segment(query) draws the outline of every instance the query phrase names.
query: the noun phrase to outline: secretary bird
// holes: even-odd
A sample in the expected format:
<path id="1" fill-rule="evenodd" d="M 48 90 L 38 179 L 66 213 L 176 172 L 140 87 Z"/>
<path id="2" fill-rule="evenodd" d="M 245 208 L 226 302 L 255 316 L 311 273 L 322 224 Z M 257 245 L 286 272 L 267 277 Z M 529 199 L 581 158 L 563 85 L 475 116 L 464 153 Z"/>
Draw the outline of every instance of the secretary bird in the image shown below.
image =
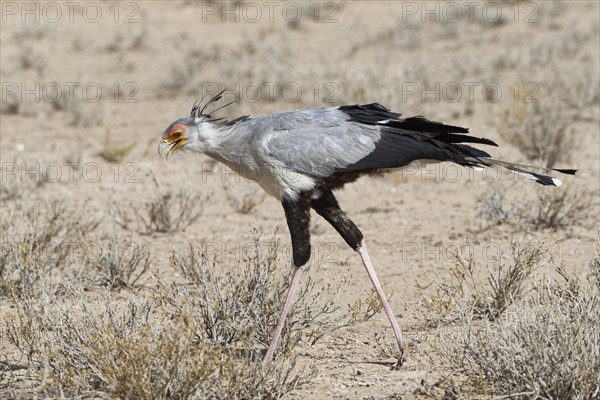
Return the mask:
<path id="1" fill-rule="evenodd" d="M 244 177 L 256 181 L 264 190 L 282 203 L 291 237 L 293 258 L 293 270 L 287 295 L 272 338 L 263 360 L 263 367 L 267 367 L 271 362 L 302 273 L 302 268 L 310 258 L 311 252 L 309 225 L 311 208 L 332 225 L 348 245 L 359 254 L 393 329 L 399 349 L 399 356 L 393 367 L 399 367 L 404 361 L 406 343 L 371 263 L 363 235 L 359 229 L 339 206 L 333 192 L 363 175 L 389 171 L 417 161 L 436 162 L 450 161 L 463 166 L 479 168 L 497 166 L 513 171 L 543 185 L 560 186 L 561 180 L 533 172 L 530 167 L 493 159 L 487 152 L 461 143 L 481 144 L 497 146 L 493 141 L 468 135 L 468 129 L 428 120 L 420 116 L 405 118 L 379 104 L 352 105 L 294 110 L 274 113 L 254 118 L 244 116 L 231 120 L 211 116 L 217 111 L 233 103 L 227 103 L 205 114 L 206 107 L 221 100 L 224 90 L 212 97 L 201 109 L 196 101 L 190 114 L 171 123 L 163 133 L 159 146 L 159 156 L 168 147 L 166 159 L 179 150 L 202 153 L 224 164 Z M 574 174 L 576 170 L 554 169 L 559 173 Z"/>

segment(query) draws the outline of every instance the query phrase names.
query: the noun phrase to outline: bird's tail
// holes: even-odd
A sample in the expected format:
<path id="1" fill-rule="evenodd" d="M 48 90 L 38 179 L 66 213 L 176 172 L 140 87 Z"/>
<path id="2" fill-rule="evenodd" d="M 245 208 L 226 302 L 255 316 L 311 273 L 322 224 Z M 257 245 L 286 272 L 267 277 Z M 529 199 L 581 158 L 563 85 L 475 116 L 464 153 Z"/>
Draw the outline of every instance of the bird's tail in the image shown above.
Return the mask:
<path id="1" fill-rule="evenodd" d="M 546 173 L 557 172 L 569 175 L 575 175 L 577 170 L 573 169 L 550 169 L 541 167 L 508 162 L 487 157 L 476 157 L 470 158 L 470 156 L 467 160 L 472 162 L 474 165 L 487 166 L 489 167 L 494 166 L 502 167 L 522 176 L 526 177 L 540 184 L 558 187 L 562 185 L 562 180 L 538 173 L 539 171 Z"/>

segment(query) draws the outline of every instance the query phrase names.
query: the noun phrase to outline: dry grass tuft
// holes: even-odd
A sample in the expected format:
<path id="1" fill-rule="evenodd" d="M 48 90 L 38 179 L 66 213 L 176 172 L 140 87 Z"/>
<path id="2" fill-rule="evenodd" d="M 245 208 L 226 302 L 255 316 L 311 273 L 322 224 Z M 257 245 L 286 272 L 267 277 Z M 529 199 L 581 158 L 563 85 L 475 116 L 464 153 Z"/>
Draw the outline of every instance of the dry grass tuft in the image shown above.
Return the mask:
<path id="1" fill-rule="evenodd" d="M 99 221 L 84 213 L 69 211 L 62 201 L 38 202 L 32 205 L 17 203 L 14 207 L 3 210 L 2 227 L 1 231 L 2 251 L 0 255 L 0 296 L 13 292 L 20 296 L 27 297 L 42 292 L 54 293 L 65 287 L 61 280 L 73 272 L 69 267 L 74 261 L 74 247 L 90 232 L 98 226 Z"/>
<path id="2" fill-rule="evenodd" d="M 567 271 L 563 265 L 555 266 L 555 274 L 547 270 L 533 275 L 532 270 L 542 271 L 537 266 L 541 249 L 537 244 L 520 245 L 522 250 L 513 254 L 514 265 L 529 265 L 529 269 L 509 269 L 502 280 L 490 273 L 483 281 L 493 282 L 487 286 L 499 289 L 487 290 L 486 297 L 494 300 L 486 303 L 502 313 L 492 313 L 495 318 L 481 318 L 477 310 L 489 310 L 488 306 L 482 307 L 470 297 L 465 300 L 461 290 L 453 290 L 457 286 L 462 289 L 466 281 L 471 292 L 481 293 L 480 281 L 459 279 L 460 283 L 438 295 L 444 306 L 427 306 L 437 320 L 446 320 L 448 313 L 456 317 L 450 325 L 438 329 L 432 356 L 452 370 L 457 379 L 452 383 L 455 396 L 501 396 L 500 398 L 586 399 L 596 398 L 600 393 L 600 293 L 598 266 L 600 254 L 590 262 L 590 279 L 580 278 L 576 273 Z M 525 264 L 517 261 L 524 257 Z"/>
<path id="3" fill-rule="evenodd" d="M 597 104 L 600 100 L 600 77 L 598 71 L 598 63 L 577 63 L 576 66 L 569 64 L 559 64 L 559 74 L 563 88 L 566 100 L 570 106 L 578 110 L 578 111 L 587 106 Z M 576 69 L 577 73 L 571 72 Z"/>
<path id="4" fill-rule="evenodd" d="M 524 225 L 536 229 L 550 229 L 555 230 L 583 224 L 588 224 L 592 216 L 593 203 L 589 194 L 585 189 L 581 190 L 572 185 L 566 184 L 558 190 L 543 190 L 546 188 L 537 188 L 535 201 L 527 206 L 518 207 L 518 212 Z"/>
<path id="5" fill-rule="evenodd" d="M 514 216 L 514 212 L 513 208 L 507 208 L 505 196 L 505 187 L 497 184 L 489 184 L 486 189 L 486 191 L 481 197 L 477 199 L 477 213 L 481 220 L 490 225 L 499 225 L 511 221 Z"/>
<path id="6" fill-rule="evenodd" d="M 19 63 L 20 68 L 24 70 L 33 69 L 36 71 L 39 77 L 43 76 L 47 63 L 43 55 L 35 51 L 30 47 L 24 47 L 18 57 Z"/>
<path id="7" fill-rule="evenodd" d="M 131 151 L 135 146 L 135 142 L 125 145 L 120 146 L 116 145 L 112 142 L 110 130 L 107 128 L 105 135 L 104 141 L 104 145 L 102 150 L 97 154 L 105 160 L 109 162 L 113 162 L 117 163 L 122 161 Z"/>
<path id="8" fill-rule="evenodd" d="M 87 127 L 101 125 L 103 118 L 103 111 L 102 102 L 94 102 L 82 95 L 81 93 L 75 92 L 74 96 L 56 96 L 56 100 L 53 92 L 51 99 L 47 100 L 55 111 L 63 111 L 64 113 L 66 123 L 68 126 L 79 127 Z"/>
<path id="9" fill-rule="evenodd" d="M 502 138 L 519 149 L 528 160 L 542 163 L 545 167 L 550 168 L 561 162 L 569 162 L 576 147 L 576 141 L 572 131 L 568 130 L 568 122 L 565 116 L 565 106 L 555 102 L 526 102 L 511 103 L 500 117 L 497 124 L 499 133 Z"/>
<path id="10" fill-rule="evenodd" d="M 506 205 L 505 194 L 505 189 L 495 184 L 488 187 L 487 192 L 477 201 L 477 213 L 486 224 L 497 225 L 504 223 L 512 224 L 517 230 L 539 230 L 548 229 L 552 230 L 567 229 L 577 226 L 589 226 L 592 219 L 594 204 L 588 191 L 567 182 L 559 188 L 536 187 L 535 197 L 528 196 L 519 199 L 510 205 Z"/>
<path id="11" fill-rule="evenodd" d="M 264 201 L 265 197 L 264 191 L 257 189 L 253 189 L 246 192 L 241 192 L 238 190 L 232 190 L 230 185 L 223 183 L 222 187 L 229 203 L 236 212 L 242 214 L 248 214 Z"/>
<path id="12" fill-rule="evenodd" d="M 206 206 L 209 202 L 210 194 L 203 197 L 196 193 L 190 192 L 183 189 L 176 193 L 169 191 L 163 191 L 157 196 L 145 203 L 144 208 L 140 210 L 140 206 L 132 205 L 133 213 L 133 217 L 119 205 L 115 203 L 109 208 L 109 213 L 115 223 L 125 229 L 136 231 L 141 234 L 148 235 L 156 232 L 165 233 L 182 231 L 187 227 L 194 223 L 197 219 L 203 215 Z"/>
<path id="13" fill-rule="evenodd" d="M 424 318 L 428 326 L 436 326 L 454 323 L 464 318 L 477 319 L 486 319 L 492 321 L 499 319 L 513 303 L 521 300 L 528 287 L 528 280 L 539 267 L 540 260 L 546 250 L 540 242 L 529 243 L 513 242 L 511 246 L 511 253 L 508 261 L 503 259 L 487 262 L 486 266 L 487 276 L 480 278 L 474 260 L 470 255 L 467 259 L 460 254 L 455 254 L 455 265 L 447 279 L 435 274 L 426 285 L 419 284 L 418 288 L 423 291 L 430 287 L 434 289 L 434 294 L 429 296 L 423 295 L 421 302 Z"/>
<path id="14" fill-rule="evenodd" d="M 38 182 L 25 181 L 21 179 L 13 177 L 8 177 L 0 183 L 0 200 L 4 202 L 9 201 L 22 199 L 26 195 L 28 194 L 38 186 L 43 184 L 43 178 Z M 0 173 L 4 173 L 3 172 L 0 166 Z"/>
<path id="15" fill-rule="evenodd" d="M 148 272 L 150 265 L 150 252 L 146 243 L 136 243 L 133 239 L 130 241 L 123 241 L 118 238 L 110 240 L 99 241 L 95 243 L 88 243 L 87 250 L 84 260 L 84 268 L 87 273 L 93 273 L 91 284 L 104 286 L 110 289 L 127 288 L 133 287 L 139 280 L 142 276 Z"/>
<path id="16" fill-rule="evenodd" d="M 149 33 L 146 26 L 142 24 L 141 28 L 130 30 L 127 35 L 124 35 L 120 32 L 115 33 L 109 43 L 105 45 L 104 50 L 108 52 L 116 52 L 137 51 L 147 49 L 150 45 L 148 38 Z"/>

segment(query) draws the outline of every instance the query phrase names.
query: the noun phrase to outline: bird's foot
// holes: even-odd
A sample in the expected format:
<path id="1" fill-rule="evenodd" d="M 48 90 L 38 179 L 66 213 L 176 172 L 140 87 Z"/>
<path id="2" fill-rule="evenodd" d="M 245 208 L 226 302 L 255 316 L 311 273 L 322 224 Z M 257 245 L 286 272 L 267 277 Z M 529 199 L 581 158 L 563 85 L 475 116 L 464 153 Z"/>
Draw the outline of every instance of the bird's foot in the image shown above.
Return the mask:
<path id="1" fill-rule="evenodd" d="M 396 362 L 392 365 L 391 369 L 394 370 L 398 370 L 403 364 L 405 360 L 404 359 L 404 350 L 401 350 L 398 358 Z"/>

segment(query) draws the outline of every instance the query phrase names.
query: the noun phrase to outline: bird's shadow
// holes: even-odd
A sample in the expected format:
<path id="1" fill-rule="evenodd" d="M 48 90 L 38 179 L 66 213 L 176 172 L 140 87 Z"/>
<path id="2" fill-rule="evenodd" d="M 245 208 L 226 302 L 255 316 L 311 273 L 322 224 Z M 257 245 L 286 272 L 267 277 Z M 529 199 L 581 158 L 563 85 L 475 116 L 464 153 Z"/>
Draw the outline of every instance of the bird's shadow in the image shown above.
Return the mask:
<path id="1" fill-rule="evenodd" d="M 338 363 L 344 363 L 350 365 L 374 365 L 387 367 L 391 370 L 401 370 L 405 369 L 406 360 L 403 366 L 395 367 L 395 362 L 383 361 L 353 361 L 345 359 L 329 359 L 329 361 L 334 361 Z M 317 359 L 317 357 L 310 357 L 314 359 Z"/>

